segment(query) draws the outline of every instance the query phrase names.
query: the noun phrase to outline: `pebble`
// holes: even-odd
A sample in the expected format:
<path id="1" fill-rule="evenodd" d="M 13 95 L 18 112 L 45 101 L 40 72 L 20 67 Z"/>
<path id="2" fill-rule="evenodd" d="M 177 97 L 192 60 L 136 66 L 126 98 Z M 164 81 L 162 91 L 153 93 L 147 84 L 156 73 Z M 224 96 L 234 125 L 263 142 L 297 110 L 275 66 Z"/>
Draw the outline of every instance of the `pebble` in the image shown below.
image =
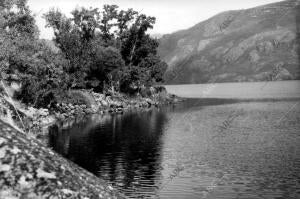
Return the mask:
<path id="1" fill-rule="evenodd" d="M 1 171 L 5 172 L 10 170 L 11 167 L 9 166 L 11 165 L 3 164 L 0 163 L 0 171 Z"/>
<path id="2" fill-rule="evenodd" d="M 4 144 L 6 141 L 6 139 L 5 138 L 1 138 L 0 136 L 0 145 Z"/>

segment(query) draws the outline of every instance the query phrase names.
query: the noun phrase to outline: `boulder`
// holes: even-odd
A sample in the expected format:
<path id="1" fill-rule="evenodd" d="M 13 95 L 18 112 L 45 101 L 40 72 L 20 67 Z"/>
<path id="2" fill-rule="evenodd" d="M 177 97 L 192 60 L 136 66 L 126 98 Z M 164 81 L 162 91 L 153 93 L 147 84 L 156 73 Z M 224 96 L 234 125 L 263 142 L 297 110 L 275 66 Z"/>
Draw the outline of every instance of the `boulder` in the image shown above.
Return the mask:
<path id="1" fill-rule="evenodd" d="M 145 98 L 145 100 L 148 104 L 148 106 L 154 105 L 155 104 L 154 101 L 149 98 Z"/>
<path id="2" fill-rule="evenodd" d="M 38 112 L 39 115 L 44 116 L 48 116 L 49 114 L 49 113 L 48 109 L 39 109 Z"/>
<path id="3" fill-rule="evenodd" d="M 110 104 L 104 99 L 102 100 L 101 101 L 101 105 L 106 107 Z"/>
<path id="4" fill-rule="evenodd" d="M 0 194 L 0 198 L 85 198 L 110 198 L 115 199 L 124 197 L 117 193 L 114 188 L 92 174 L 73 163 L 65 159 L 57 153 L 46 147 L 42 143 L 31 137 L 14 129 L 14 128 L 0 120 Z"/>
<path id="5" fill-rule="evenodd" d="M 69 106 L 69 109 L 74 109 L 74 106 L 71 104 L 69 104 L 68 108 Z"/>

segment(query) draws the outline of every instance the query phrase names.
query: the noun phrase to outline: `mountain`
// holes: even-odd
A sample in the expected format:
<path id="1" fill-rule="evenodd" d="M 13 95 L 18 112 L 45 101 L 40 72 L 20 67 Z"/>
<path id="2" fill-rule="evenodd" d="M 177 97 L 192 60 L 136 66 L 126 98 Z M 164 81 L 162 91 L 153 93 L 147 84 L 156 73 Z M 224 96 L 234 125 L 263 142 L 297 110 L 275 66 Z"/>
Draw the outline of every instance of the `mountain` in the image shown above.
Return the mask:
<path id="1" fill-rule="evenodd" d="M 162 59 L 167 62 L 169 66 L 165 75 L 166 83 L 175 84 L 226 82 L 260 81 L 271 80 L 279 80 L 300 79 L 300 0 L 289 0 L 257 7 L 249 9 L 223 12 L 186 30 L 179 31 L 172 34 L 164 35 L 160 40 L 160 44 L 158 52 Z"/>
<path id="2" fill-rule="evenodd" d="M 164 35 L 162 34 L 158 33 L 154 33 L 149 35 L 153 38 L 159 39 Z"/>

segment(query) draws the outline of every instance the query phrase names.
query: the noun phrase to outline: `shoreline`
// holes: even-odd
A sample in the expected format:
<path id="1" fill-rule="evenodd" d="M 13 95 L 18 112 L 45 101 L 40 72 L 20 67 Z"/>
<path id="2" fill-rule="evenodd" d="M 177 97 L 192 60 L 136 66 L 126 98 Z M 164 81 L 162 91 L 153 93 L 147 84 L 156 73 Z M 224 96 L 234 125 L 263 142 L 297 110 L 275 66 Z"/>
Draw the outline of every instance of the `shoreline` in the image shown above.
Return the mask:
<path id="1" fill-rule="evenodd" d="M 120 114 L 134 109 L 138 111 L 150 108 L 156 108 L 165 105 L 178 103 L 184 100 L 184 98 L 178 97 L 172 94 L 167 93 L 166 88 L 161 86 L 156 88 L 146 95 L 129 96 L 118 92 L 106 94 L 93 92 L 88 90 L 73 90 L 75 98 L 82 94 L 86 100 L 86 104 L 68 103 L 58 103 L 53 107 L 49 109 L 43 108 L 39 109 L 24 105 L 17 101 L 12 100 L 10 97 L 0 96 L 0 99 L 3 105 L 2 110 L 0 110 L 0 118 L 21 131 L 26 134 L 29 134 L 45 143 L 44 138 L 48 132 L 48 128 L 56 123 L 73 123 L 69 121 L 95 114 Z M 21 114 L 21 118 L 16 116 Z M 17 109 L 18 114 L 15 113 Z"/>
<path id="2" fill-rule="evenodd" d="M 0 162 L 0 176 L 3 180 L 0 184 L 1 185 L 0 194 L 0 198 L 85 198 L 125 198 L 125 196 L 120 193 L 111 185 L 102 179 L 97 177 L 93 174 L 84 169 L 50 149 L 38 140 L 16 130 L 11 125 L 4 123 L 0 118 L 0 151 L 1 155 Z"/>

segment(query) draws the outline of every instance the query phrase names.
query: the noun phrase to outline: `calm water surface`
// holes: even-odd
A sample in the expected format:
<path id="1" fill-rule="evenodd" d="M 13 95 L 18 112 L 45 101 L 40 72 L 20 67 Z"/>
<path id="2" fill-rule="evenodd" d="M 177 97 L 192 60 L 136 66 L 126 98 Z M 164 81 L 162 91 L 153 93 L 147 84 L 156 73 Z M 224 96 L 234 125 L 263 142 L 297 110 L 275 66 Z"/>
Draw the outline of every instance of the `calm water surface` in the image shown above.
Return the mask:
<path id="1" fill-rule="evenodd" d="M 175 85 L 170 85 L 166 86 L 168 92 L 175 94 L 179 96 L 193 98 L 228 98 L 251 99 L 274 98 L 284 98 L 288 96 L 290 98 L 299 98 L 300 94 L 300 83 L 299 79 L 294 81 L 288 81 L 266 82 L 254 82 L 232 83 L 221 83 L 199 84 Z"/>
<path id="2" fill-rule="evenodd" d="M 134 111 L 117 115 L 94 115 L 71 125 L 61 124 L 52 127 L 49 136 L 49 144 L 59 153 L 112 184 L 129 198 L 300 198 L 300 100 L 296 98 L 282 100 L 256 100 L 248 101 L 225 99 L 190 99 L 179 105 L 143 111 Z"/>

